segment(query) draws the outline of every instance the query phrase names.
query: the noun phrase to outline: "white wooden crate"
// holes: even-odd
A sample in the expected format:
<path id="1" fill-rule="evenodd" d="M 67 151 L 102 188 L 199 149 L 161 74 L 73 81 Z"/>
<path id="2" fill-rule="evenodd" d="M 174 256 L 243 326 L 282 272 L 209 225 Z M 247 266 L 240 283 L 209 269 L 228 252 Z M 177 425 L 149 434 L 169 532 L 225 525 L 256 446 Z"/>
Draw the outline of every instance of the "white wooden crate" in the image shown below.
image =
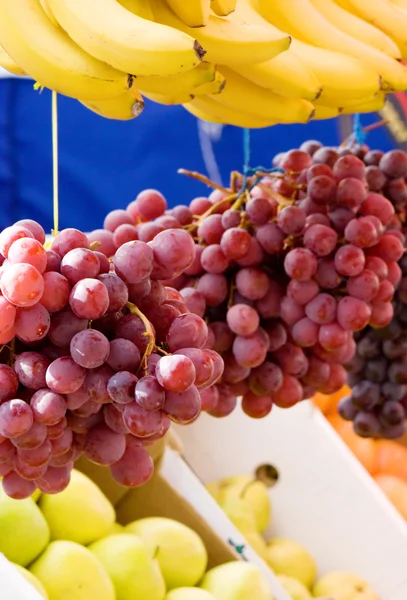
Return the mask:
<path id="1" fill-rule="evenodd" d="M 273 515 L 269 533 L 298 541 L 308 548 L 315 558 L 321 574 L 335 570 L 349 570 L 366 579 L 378 593 L 381 600 L 407 600 L 407 524 L 317 409 L 309 402 L 304 402 L 289 410 L 274 408 L 269 416 L 260 420 L 249 419 L 239 408 L 227 418 L 218 420 L 203 414 L 192 426 L 175 428 L 184 446 L 184 456 L 194 471 L 206 483 L 228 476 L 252 473 L 257 466 L 267 463 L 274 465 L 280 473 L 280 480 L 270 491 L 273 507 Z"/>

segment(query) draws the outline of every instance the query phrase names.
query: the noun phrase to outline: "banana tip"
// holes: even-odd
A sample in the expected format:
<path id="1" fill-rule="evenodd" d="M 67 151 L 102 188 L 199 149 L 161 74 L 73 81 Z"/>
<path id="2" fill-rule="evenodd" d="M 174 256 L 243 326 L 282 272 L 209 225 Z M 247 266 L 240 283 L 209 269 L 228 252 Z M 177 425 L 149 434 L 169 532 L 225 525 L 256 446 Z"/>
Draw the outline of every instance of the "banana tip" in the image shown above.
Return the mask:
<path id="1" fill-rule="evenodd" d="M 206 49 L 205 51 L 204 49 L 196 39 L 194 42 L 194 50 L 199 59 L 202 61 L 203 58 L 206 53 Z"/>
<path id="2" fill-rule="evenodd" d="M 143 100 L 137 100 L 133 105 L 131 110 L 134 117 L 136 117 L 140 115 L 144 108 L 145 104 Z"/>

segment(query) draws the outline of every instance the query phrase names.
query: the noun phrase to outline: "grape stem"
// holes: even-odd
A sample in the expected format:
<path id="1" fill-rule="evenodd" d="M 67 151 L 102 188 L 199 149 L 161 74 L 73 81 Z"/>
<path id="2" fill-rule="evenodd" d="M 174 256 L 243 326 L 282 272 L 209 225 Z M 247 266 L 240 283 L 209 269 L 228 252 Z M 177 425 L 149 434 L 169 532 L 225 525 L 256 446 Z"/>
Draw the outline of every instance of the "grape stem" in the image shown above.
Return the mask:
<path id="1" fill-rule="evenodd" d="M 97 241 L 94 241 L 94 242 L 90 244 L 90 249 L 93 251 L 97 250 L 97 247 L 98 249 L 101 245 L 101 242 Z"/>
<path id="2" fill-rule="evenodd" d="M 149 341 L 141 361 L 141 364 L 144 369 L 147 370 L 147 362 L 148 358 L 154 351 L 157 348 L 155 342 L 155 337 L 150 323 L 146 316 L 141 312 L 135 304 L 128 302 L 126 306 L 131 314 L 137 315 L 143 323 L 146 330 L 143 335 L 149 338 Z"/>
<path id="3" fill-rule="evenodd" d="M 191 171 L 184 169 L 178 169 L 178 174 L 184 175 L 190 177 L 207 185 L 208 186 L 228 194 L 230 193 L 230 190 L 214 182 L 204 175 L 199 173 L 195 171 Z"/>

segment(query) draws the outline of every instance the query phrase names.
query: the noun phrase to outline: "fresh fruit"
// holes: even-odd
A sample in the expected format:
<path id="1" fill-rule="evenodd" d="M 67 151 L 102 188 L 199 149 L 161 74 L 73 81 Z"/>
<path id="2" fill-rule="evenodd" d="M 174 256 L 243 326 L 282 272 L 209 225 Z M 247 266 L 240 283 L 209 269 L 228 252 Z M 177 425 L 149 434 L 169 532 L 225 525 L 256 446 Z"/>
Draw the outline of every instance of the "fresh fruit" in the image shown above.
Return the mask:
<path id="1" fill-rule="evenodd" d="M 145 241 L 133 239 L 136 225 L 144 226 L 137 215 L 145 215 L 143 219 L 165 217 L 166 199 L 153 190 L 140 194 L 126 211 L 116 210 L 106 216 L 106 229 L 87 236 L 77 229 L 65 229 L 54 236 L 50 249 L 44 250 L 45 233 L 39 224 L 25 220 L 0 232 L 0 250 L 3 261 L 0 303 L 0 342 L 2 346 L 0 370 L 0 458 L 3 490 L 12 498 L 30 497 L 36 489 L 48 495 L 61 492 L 68 486 L 75 461 L 83 454 L 92 462 L 109 468 L 116 482 L 126 487 L 142 486 L 152 475 L 155 463 L 146 447 L 164 438 L 172 421 L 186 424 L 196 419 L 202 408 L 201 392 L 217 380 L 223 371 L 223 361 L 217 353 L 205 348 L 209 333 L 203 318 L 189 312 L 180 293 L 160 282 L 182 274 L 194 262 L 195 246 L 189 233 L 171 224 L 165 231 L 161 226 Z M 123 226 L 131 228 L 131 237 L 116 239 L 112 233 Z M 105 534 L 114 518 L 110 516 L 105 528 L 87 538 L 89 542 Z M 62 537 L 78 541 L 77 533 L 71 538 L 65 531 Z M 44 500 L 44 505 L 58 503 L 57 499 Z M 73 527 L 80 521 L 73 519 L 69 522 Z"/>
<path id="2" fill-rule="evenodd" d="M 125 529 L 139 537 L 149 546 L 159 565 L 168 591 L 180 587 L 194 586 L 201 580 L 206 568 L 208 559 L 206 549 L 198 535 L 188 527 L 180 523 L 166 518 L 151 517 L 132 522 Z"/>
<path id="3" fill-rule="evenodd" d="M 90 545 L 89 549 L 105 568 L 113 583 L 117 600 L 143 600 L 147 598 L 151 600 L 163 600 L 165 595 L 166 587 L 156 559 L 151 554 L 146 544 L 138 537 L 126 533 L 109 536 Z"/>
<path id="4" fill-rule="evenodd" d="M 7 559 L 23 567 L 29 565 L 43 552 L 50 540 L 50 533 L 48 525 L 40 510 L 33 499 L 29 498 L 22 500 L 15 500 L 8 497 L 3 490 L 0 490 L 0 552 L 4 554 Z"/>
<path id="5" fill-rule="evenodd" d="M 115 600 L 115 593 L 111 580 L 99 561 L 87 548 L 70 541 L 55 541 L 50 543 L 40 557 L 30 566 L 29 570 L 43 585 L 50 599 L 61 600 L 65 598 L 74 598 L 78 600 L 87 600 L 91 598 L 98 598 L 102 600 Z"/>
<path id="6" fill-rule="evenodd" d="M 317 575 L 317 567 L 313 558 L 303 546 L 296 542 L 291 540 L 280 538 L 274 538 L 268 545 L 268 563 L 275 573 L 288 576 L 296 579 L 302 583 L 309 589 L 313 586 Z"/>
<path id="7" fill-rule="evenodd" d="M 234 525 L 244 534 L 251 532 L 256 532 L 256 520 L 251 508 L 241 497 L 227 497 L 220 501 L 219 500 L 219 505 Z"/>
<path id="8" fill-rule="evenodd" d="M 400 513 L 407 522 L 407 482 L 404 481 L 396 477 L 389 475 L 376 475 L 375 481 Z"/>
<path id="9" fill-rule="evenodd" d="M 15 564 L 15 566 L 18 571 L 37 591 L 45 600 L 49 600 L 48 595 L 44 587 L 37 577 L 34 576 L 30 571 L 19 565 Z"/>
<path id="10" fill-rule="evenodd" d="M 379 600 L 379 596 L 375 593 L 366 581 L 359 577 L 351 573 L 338 571 L 327 574 L 320 578 L 315 585 L 313 589 L 313 596 L 334 595 L 335 600 Z"/>
<path id="11" fill-rule="evenodd" d="M 94 482 L 77 470 L 73 470 L 71 474 L 71 480 L 67 488 L 58 494 L 54 495 L 43 494 L 39 501 L 39 506 L 49 526 L 52 540 L 69 540 L 83 545 L 87 545 L 104 536 L 112 529 L 115 518 L 114 508 Z"/>
<path id="12" fill-rule="evenodd" d="M 219 488 L 219 498 L 221 503 L 228 498 L 238 498 L 244 501 L 252 512 L 256 521 L 255 525 L 258 532 L 263 532 L 269 524 L 271 519 L 271 504 L 266 485 L 262 482 L 254 479 L 249 476 L 237 476 L 221 480 L 218 484 Z"/>
<path id="13" fill-rule="evenodd" d="M 284 575 L 277 575 L 277 579 L 292 599 L 293 600 L 306 600 L 312 597 L 310 592 L 306 586 L 301 582 L 294 578 Z"/>
<path id="14" fill-rule="evenodd" d="M 231 562 L 219 566 L 212 569 L 206 573 L 200 587 L 209 592 L 218 600 L 250 600 L 255 597 L 258 600 L 273 600 L 273 596 L 271 592 L 267 581 L 257 565 L 244 562 Z"/>
<path id="15" fill-rule="evenodd" d="M 199 588 L 189 587 L 184 587 L 182 588 L 178 588 L 171 591 L 166 595 L 165 600 L 216 600 L 214 596 L 208 592 L 204 590 Z"/>

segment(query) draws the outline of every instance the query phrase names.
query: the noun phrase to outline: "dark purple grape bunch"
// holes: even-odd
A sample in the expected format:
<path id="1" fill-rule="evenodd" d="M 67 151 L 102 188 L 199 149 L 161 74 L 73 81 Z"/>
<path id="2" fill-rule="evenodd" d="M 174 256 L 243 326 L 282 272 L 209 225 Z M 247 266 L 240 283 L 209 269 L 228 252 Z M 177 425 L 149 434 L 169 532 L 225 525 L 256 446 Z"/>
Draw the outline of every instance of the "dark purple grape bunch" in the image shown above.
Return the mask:
<path id="1" fill-rule="evenodd" d="M 57 234 L 47 250 L 44 231 L 36 222 L 26 220 L 7 228 L 0 233 L 0 435 L 0 474 L 4 491 L 15 499 L 27 498 L 38 488 L 45 493 L 57 493 L 68 485 L 75 461 L 82 455 L 95 463 L 109 468 L 114 479 L 123 486 L 134 487 L 144 484 L 153 474 L 154 463 L 146 447 L 163 438 L 172 423 L 187 424 L 195 420 L 216 391 L 216 384 L 223 372 L 223 359 L 211 348 L 214 339 L 204 320 L 189 310 L 181 293 L 162 282 L 179 276 L 194 263 L 196 250 L 192 236 L 180 227 L 172 228 L 170 217 L 166 228 L 156 227 L 154 235 L 146 241 L 135 239 L 119 244 L 107 229 L 88 235 L 74 229 L 66 229 Z M 149 218 L 164 214 L 167 202 L 159 193 L 147 191 L 136 200 L 137 215 L 132 226 L 139 231 Z M 123 211 L 118 211 L 106 219 L 123 221 Z"/>
<path id="2" fill-rule="evenodd" d="M 348 378 L 351 394 L 340 401 L 338 408 L 339 414 L 345 419 L 353 422 L 355 433 L 362 437 L 393 439 L 401 437 L 406 432 L 407 406 L 407 256 L 404 256 L 399 263 L 402 271 L 402 278 L 393 302 L 395 314 L 390 324 L 382 329 L 367 328 L 358 334 L 356 341 L 356 354 L 347 367 L 349 373 Z"/>

